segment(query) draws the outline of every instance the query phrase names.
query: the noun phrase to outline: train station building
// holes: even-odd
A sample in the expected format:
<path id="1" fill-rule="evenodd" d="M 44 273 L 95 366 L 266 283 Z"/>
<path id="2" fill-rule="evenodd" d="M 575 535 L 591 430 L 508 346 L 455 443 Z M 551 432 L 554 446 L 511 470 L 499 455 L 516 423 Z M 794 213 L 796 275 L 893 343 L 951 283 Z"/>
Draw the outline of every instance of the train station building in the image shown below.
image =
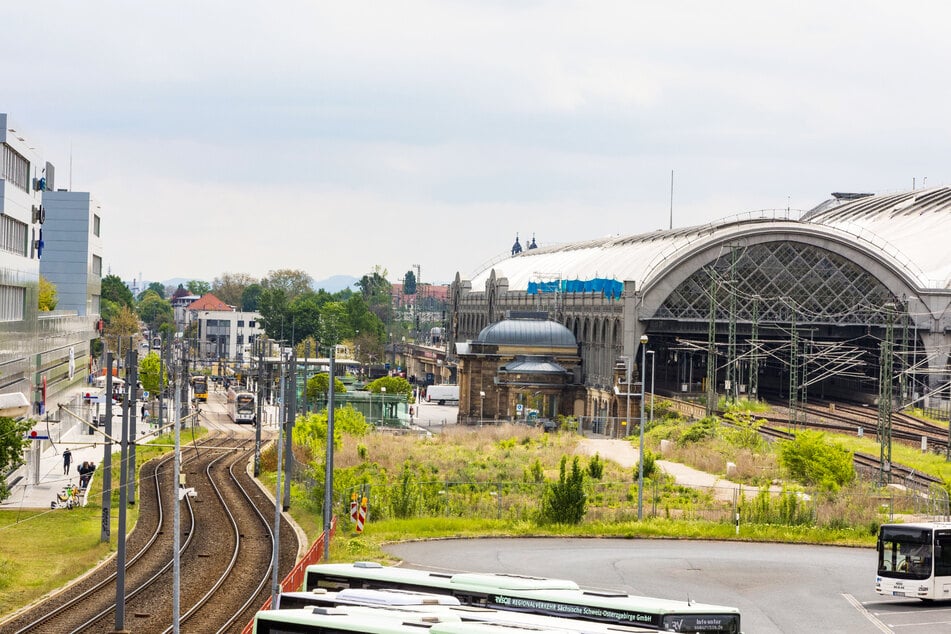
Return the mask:
<path id="1" fill-rule="evenodd" d="M 460 422 L 468 422 L 486 415 L 490 391 L 498 400 L 489 417 L 511 420 L 531 402 L 543 417 L 574 415 L 588 428 L 623 418 L 626 397 L 646 380 L 646 390 L 678 394 L 708 403 L 752 395 L 788 401 L 792 421 L 802 404 L 836 396 L 899 408 L 913 405 L 948 415 L 948 357 L 951 341 L 951 260 L 945 253 L 951 218 L 951 187 L 938 187 L 880 195 L 837 193 L 797 219 L 785 211 L 752 213 L 700 226 L 511 251 L 513 255 L 464 280 L 458 273 L 450 290 L 449 355 L 459 361 Z M 485 374 L 485 338 L 498 335 L 496 325 L 528 313 L 559 324 L 574 337 L 579 364 L 566 377 L 560 397 L 538 400 L 535 385 L 498 394 L 510 360 L 500 360 L 497 373 Z M 505 327 L 506 344 L 511 350 L 527 344 L 517 328 Z"/>

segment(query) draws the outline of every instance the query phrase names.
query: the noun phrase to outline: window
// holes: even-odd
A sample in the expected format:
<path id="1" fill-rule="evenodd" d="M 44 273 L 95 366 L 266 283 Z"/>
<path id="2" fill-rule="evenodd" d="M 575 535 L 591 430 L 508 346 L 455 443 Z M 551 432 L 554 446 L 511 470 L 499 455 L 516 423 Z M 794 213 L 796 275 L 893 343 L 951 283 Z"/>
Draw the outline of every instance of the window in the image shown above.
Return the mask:
<path id="1" fill-rule="evenodd" d="M 0 148 L 0 177 L 10 182 L 25 191 L 29 191 L 29 162 L 23 157 L 8 145 L 4 143 Z"/>
<path id="2" fill-rule="evenodd" d="M 250 320 L 248 323 L 248 325 L 250 328 L 254 328 L 255 326 L 255 322 L 254 320 Z"/>
<path id="3" fill-rule="evenodd" d="M 5 285 L 0 285 L 0 321 L 21 321 L 24 317 L 25 293 L 25 288 Z"/>
<path id="4" fill-rule="evenodd" d="M 0 216 L 0 250 L 22 256 L 26 256 L 27 252 L 27 241 L 28 229 L 26 224 L 6 215 Z"/>
<path id="5" fill-rule="evenodd" d="M 93 220 L 93 232 L 95 236 L 100 237 L 100 222 L 101 224 L 100 217 L 94 213 Z"/>
<path id="6" fill-rule="evenodd" d="M 91 295 L 91 305 L 90 310 L 91 314 L 101 314 L 101 295 Z"/>
<path id="7" fill-rule="evenodd" d="M 101 256 L 93 255 L 93 274 L 101 277 L 102 271 L 102 261 Z"/>
<path id="8" fill-rule="evenodd" d="M 244 320 L 238 320 L 237 323 L 237 327 L 240 327 L 238 328 L 244 327 Z"/>

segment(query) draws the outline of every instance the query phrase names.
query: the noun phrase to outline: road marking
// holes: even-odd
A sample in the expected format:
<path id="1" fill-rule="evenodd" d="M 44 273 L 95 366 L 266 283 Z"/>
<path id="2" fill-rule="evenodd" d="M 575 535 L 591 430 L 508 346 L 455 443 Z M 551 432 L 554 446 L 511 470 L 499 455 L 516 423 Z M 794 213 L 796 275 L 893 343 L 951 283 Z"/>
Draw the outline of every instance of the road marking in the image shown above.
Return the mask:
<path id="1" fill-rule="evenodd" d="M 890 634 L 894 634 L 892 629 L 868 611 L 852 594 L 844 593 L 842 596 L 861 614 L 881 631 Z"/>

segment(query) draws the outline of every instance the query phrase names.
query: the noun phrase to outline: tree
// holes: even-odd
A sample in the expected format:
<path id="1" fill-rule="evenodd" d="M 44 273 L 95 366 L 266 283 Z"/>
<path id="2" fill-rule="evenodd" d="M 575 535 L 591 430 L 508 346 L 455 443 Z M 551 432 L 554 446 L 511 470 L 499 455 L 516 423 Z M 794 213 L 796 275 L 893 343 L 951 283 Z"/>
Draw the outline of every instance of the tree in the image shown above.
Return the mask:
<path id="1" fill-rule="evenodd" d="M 211 288 L 210 283 L 200 280 L 190 280 L 186 285 L 189 292 L 193 295 L 202 296 L 210 292 Z"/>
<path id="2" fill-rule="evenodd" d="M 258 280 L 250 275 L 242 273 L 229 273 L 225 272 L 219 277 L 215 277 L 211 285 L 211 290 L 215 296 L 225 303 L 232 306 L 242 306 L 243 300 L 243 296 L 247 288 L 253 284 L 257 284 Z"/>
<path id="3" fill-rule="evenodd" d="M 41 312 L 48 312 L 54 310 L 58 302 L 56 285 L 41 275 L 39 278 L 38 307 Z"/>
<path id="4" fill-rule="evenodd" d="M 404 279 L 403 291 L 404 295 L 415 295 L 417 291 L 417 281 L 414 272 L 411 270 L 405 274 Z"/>
<path id="5" fill-rule="evenodd" d="M 170 302 L 161 298 L 154 291 L 148 290 L 138 304 L 138 315 L 144 321 L 151 331 L 157 331 L 166 325 L 174 323 L 174 312 Z"/>
<path id="6" fill-rule="evenodd" d="M 31 441 L 25 437 L 35 421 L 27 419 L 19 421 L 10 417 L 0 417 L 0 474 L 5 474 L 25 463 L 23 455 L 26 447 Z M 10 494 L 4 478 L 0 478 L 0 500 L 5 499 Z"/>
<path id="7" fill-rule="evenodd" d="M 289 301 L 286 292 L 282 289 L 264 288 L 261 293 L 258 302 L 257 312 L 261 315 L 260 324 L 270 339 L 280 340 L 284 338 L 285 326 L 288 335 L 290 334 Z"/>
<path id="8" fill-rule="evenodd" d="M 103 278 L 101 282 L 101 299 L 113 302 L 118 305 L 123 305 L 131 309 L 134 305 L 134 297 L 131 291 L 121 279 L 117 275 L 110 274 Z"/>
<path id="9" fill-rule="evenodd" d="M 385 376 L 377 379 L 368 384 L 366 390 L 372 393 L 381 393 L 381 388 L 385 387 L 387 395 L 398 394 L 402 394 L 411 397 L 413 393 L 413 386 L 405 379 L 398 376 Z"/>
<path id="10" fill-rule="evenodd" d="M 246 287 L 242 293 L 240 305 L 243 311 L 258 311 L 261 293 L 263 292 L 263 287 L 258 283 L 253 283 Z"/>
<path id="11" fill-rule="evenodd" d="M 121 305 L 112 320 L 107 323 L 105 329 L 104 334 L 109 350 L 114 351 L 120 350 L 119 342 L 122 341 L 121 350 L 127 349 L 129 337 L 133 337 L 134 340 L 138 339 L 140 330 L 139 324 L 139 320 L 133 311 L 129 307 Z"/>
<path id="12" fill-rule="evenodd" d="M 541 500 L 540 518 L 544 523 L 579 524 L 585 515 L 587 498 L 584 489 L 584 476 L 579 464 L 579 456 L 574 456 L 570 476 L 567 472 L 567 456 L 563 455 L 561 459 L 559 480 L 548 484 Z"/>
<path id="13" fill-rule="evenodd" d="M 321 373 L 313 376 L 307 382 L 307 396 L 310 401 L 314 402 L 328 394 L 329 382 L 329 373 Z M 335 377 L 334 382 L 334 389 L 335 393 L 344 393 L 347 391 L 345 386 L 340 379 Z"/>
<path id="14" fill-rule="evenodd" d="M 267 289 L 278 289 L 283 290 L 289 302 L 307 291 L 312 291 L 313 280 L 309 274 L 302 270 L 294 269 L 279 269 L 270 271 L 269 270 L 268 277 L 261 281 L 263 287 Z"/>
<path id="15" fill-rule="evenodd" d="M 151 282 L 146 289 L 141 292 L 138 299 L 140 300 L 144 297 L 147 292 L 151 291 L 157 294 L 160 298 L 164 299 L 166 297 L 165 293 L 165 289 L 164 285 L 159 282 Z"/>
<path id="16" fill-rule="evenodd" d="M 294 443 L 306 449 L 310 457 L 325 455 L 325 451 L 327 435 L 327 413 L 326 409 L 318 413 L 311 413 L 297 418 L 292 432 Z M 373 429 L 366 421 L 364 415 L 350 406 L 336 408 L 334 414 L 334 447 L 339 448 L 342 442 L 343 433 L 355 436 L 365 436 Z"/>
<path id="17" fill-rule="evenodd" d="M 163 367 L 159 355 L 155 351 L 151 351 L 140 359 L 138 368 L 139 376 L 143 389 L 153 394 L 156 394 L 167 385 L 168 381 L 167 369 Z"/>
<path id="18" fill-rule="evenodd" d="M 374 313 L 383 323 L 389 323 L 392 309 L 392 290 L 391 285 L 386 279 L 386 270 L 376 265 L 371 273 L 362 277 L 357 283 L 363 297 L 370 311 Z"/>

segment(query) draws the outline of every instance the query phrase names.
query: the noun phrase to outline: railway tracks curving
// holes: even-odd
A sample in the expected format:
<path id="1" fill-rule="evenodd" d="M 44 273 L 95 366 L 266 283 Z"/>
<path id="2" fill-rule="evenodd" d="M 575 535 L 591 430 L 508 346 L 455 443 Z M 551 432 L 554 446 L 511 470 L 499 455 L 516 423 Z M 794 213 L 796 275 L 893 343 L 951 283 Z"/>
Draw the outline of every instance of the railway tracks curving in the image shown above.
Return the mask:
<path id="1" fill-rule="evenodd" d="M 256 485 L 246 469 L 254 444 L 249 436 L 215 434 L 197 446 L 183 447 L 182 473 L 198 495 L 194 500 L 187 497 L 182 505 L 181 574 L 181 625 L 184 632 L 239 632 L 268 595 L 271 575 L 272 536 L 269 518 L 273 518 L 273 502 Z M 171 509 L 178 492 L 172 477 L 173 465 L 170 455 L 143 465 L 139 520 L 127 543 L 125 598 L 125 628 L 138 632 L 171 632 L 172 616 L 172 554 L 173 534 Z M 4 632 L 92 632 L 113 631 L 115 623 L 116 566 L 115 559 L 43 603 L 4 624 Z M 283 576 L 293 565 L 297 551 L 297 537 L 286 521 L 281 523 L 280 571 Z"/>

